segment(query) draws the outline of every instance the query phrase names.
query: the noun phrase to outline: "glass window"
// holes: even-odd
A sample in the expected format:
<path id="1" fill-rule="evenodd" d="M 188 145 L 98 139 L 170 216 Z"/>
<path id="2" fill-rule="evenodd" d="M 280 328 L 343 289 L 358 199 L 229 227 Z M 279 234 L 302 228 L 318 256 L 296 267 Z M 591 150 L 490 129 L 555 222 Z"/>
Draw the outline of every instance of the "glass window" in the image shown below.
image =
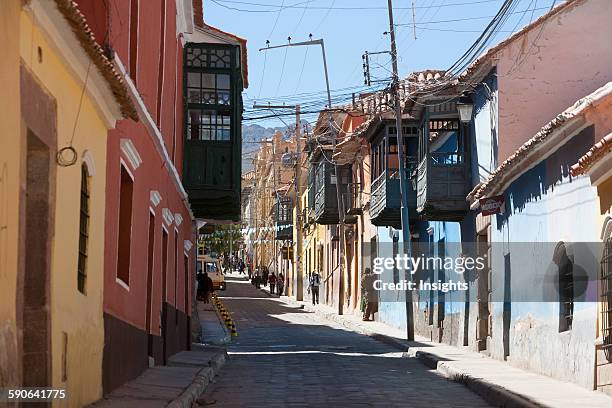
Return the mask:
<path id="1" fill-rule="evenodd" d="M 230 49 L 214 49 L 191 47 L 187 47 L 186 52 L 186 65 L 189 67 L 212 68 L 231 68 L 231 53 Z"/>
<path id="2" fill-rule="evenodd" d="M 89 212 L 89 205 L 90 195 L 89 190 L 88 171 L 85 163 L 81 165 L 81 182 L 80 205 L 80 216 L 79 239 L 77 274 L 77 285 L 78 289 L 81 293 L 86 294 L 87 263 L 88 253 L 88 244 L 89 222 L 90 215 Z"/>
<path id="3" fill-rule="evenodd" d="M 187 93 L 188 103 L 231 106 L 230 81 L 230 76 L 226 74 L 203 73 L 197 72 L 187 72 Z"/>
<path id="4" fill-rule="evenodd" d="M 231 141 L 231 116 L 228 110 L 221 112 L 213 110 L 199 109 L 188 109 L 187 132 L 187 136 L 188 140 L 221 141 Z"/>

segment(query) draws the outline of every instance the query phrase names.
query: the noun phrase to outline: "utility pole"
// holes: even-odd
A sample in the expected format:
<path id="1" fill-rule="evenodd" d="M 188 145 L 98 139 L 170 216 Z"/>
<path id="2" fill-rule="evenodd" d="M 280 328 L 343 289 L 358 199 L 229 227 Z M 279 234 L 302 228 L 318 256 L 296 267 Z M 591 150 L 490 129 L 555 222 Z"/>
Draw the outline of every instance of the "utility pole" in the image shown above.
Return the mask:
<path id="1" fill-rule="evenodd" d="M 339 285 L 338 308 L 338 314 L 342 315 L 343 311 L 344 295 L 343 297 L 344 285 L 344 207 L 343 203 L 340 183 L 342 178 L 340 172 L 340 167 L 334 162 L 334 168 L 336 180 L 336 193 L 338 204 L 339 220 Z M 321 47 L 326 85 L 328 99 L 329 119 L 329 128 L 331 133 L 333 131 L 332 103 L 324 43 L 323 39 L 312 40 L 312 35 L 310 35 L 311 40 L 297 43 L 291 43 L 275 46 L 269 46 L 258 50 L 261 51 L 289 47 L 317 45 Z M 332 148 L 335 153 L 336 147 L 336 136 L 332 137 Z"/>
<path id="2" fill-rule="evenodd" d="M 302 240 L 302 226 L 303 221 L 301 212 L 301 200 L 302 196 L 301 181 L 301 167 L 302 165 L 300 140 L 301 136 L 301 128 L 300 105 L 296 105 L 296 129 L 295 133 L 296 139 L 296 145 L 297 159 L 295 175 L 296 187 L 296 230 L 297 257 L 296 268 L 296 300 L 300 301 L 303 300 L 303 281 L 302 258 L 303 241 Z"/>
<path id="3" fill-rule="evenodd" d="M 398 66 L 397 59 L 397 52 L 392 0 L 388 0 L 388 8 L 390 32 L 392 67 L 392 91 L 394 99 L 397 132 L 396 133 L 397 139 L 400 180 L 401 210 L 401 217 L 403 246 L 404 254 L 411 256 L 412 252 L 408 202 L 408 188 L 405 161 L 406 152 L 404 150 L 404 146 L 402 120 L 402 113 L 400 96 Z M 412 290 L 406 290 L 407 339 L 410 341 L 414 341 L 414 324 L 412 298 Z M 406 279 L 412 281 L 412 271 L 408 269 Z"/>
<path id="4" fill-rule="evenodd" d="M 303 242 L 302 231 L 303 221 L 301 218 L 301 198 L 302 194 L 301 183 L 301 147 L 300 143 L 301 133 L 300 105 L 262 105 L 254 104 L 253 109 L 295 109 L 296 119 L 295 131 L 297 160 L 295 173 L 296 197 L 296 218 L 295 222 L 297 231 L 297 237 L 296 241 L 297 247 L 297 256 L 295 272 L 296 274 L 296 300 L 303 301 L 303 281 L 302 256 Z"/>

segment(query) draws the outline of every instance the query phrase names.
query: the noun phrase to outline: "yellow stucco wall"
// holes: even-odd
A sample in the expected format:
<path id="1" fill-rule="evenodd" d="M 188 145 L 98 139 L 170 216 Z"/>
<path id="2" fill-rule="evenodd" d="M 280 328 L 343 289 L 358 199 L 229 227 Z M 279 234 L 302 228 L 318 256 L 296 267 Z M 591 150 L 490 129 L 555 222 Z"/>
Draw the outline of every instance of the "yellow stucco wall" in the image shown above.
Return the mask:
<path id="1" fill-rule="evenodd" d="M 20 125 L 19 72 L 19 17 L 21 0 L 3 0 L 0 9 L 0 44 L 2 44 L 0 55 L 0 84 L 2 84 L 2 97 L 0 97 L 0 387 L 19 384 L 16 315 L 16 289 L 18 262 L 19 211 L 20 155 Z"/>
<path id="2" fill-rule="evenodd" d="M 52 384 L 54 388 L 66 388 L 69 398 L 53 406 L 83 406 L 102 397 L 102 356 L 104 340 L 103 313 L 103 258 L 104 248 L 106 149 L 107 128 L 92 100 L 86 92 L 81 106 L 73 141 L 73 145 L 79 156 L 77 164 L 67 167 L 57 166 L 54 239 L 52 243 L 51 282 Z M 70 145 L 82 91 L 82 82 L 67 69 L 65 60 L 55 51 L 50 40 L 38 25 L 34 25 L 29 11 L 23 11 L 21 15 L 20 40 L 22 61 L 37 79 L 57 101 L 57 127 L 58 149 Z M 93 157 L 95 172 L 89 179 L 90 193 L 90 218 L 87 269 L 86 296 L 77 290 L 77 266 L 79 242 L 79 216 L 81 173 L 81 165 L 86 151 Z M 36 52 L 39 46 L 42 51 L 42 63 L 37 57 L 31 58 L 33 48 Z M 67 339 L 67 353 L 64 354 L 64 335 Z M 66 361 L 65 374 L 63 367 L 64 357 Z"/>

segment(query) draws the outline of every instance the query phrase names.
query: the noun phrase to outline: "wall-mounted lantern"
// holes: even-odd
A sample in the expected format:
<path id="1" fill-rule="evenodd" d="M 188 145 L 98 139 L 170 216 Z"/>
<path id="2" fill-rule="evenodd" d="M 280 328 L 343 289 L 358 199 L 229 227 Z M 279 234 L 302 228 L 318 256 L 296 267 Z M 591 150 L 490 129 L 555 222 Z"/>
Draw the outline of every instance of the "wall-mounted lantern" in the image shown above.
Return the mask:
<path id="1" fill-rule="evenodd" d="M 461 122 L 465 124 L 470 122 L 472 118 L 473 110 L 473 102 L 471 97 L 465 93 L 459 98 L 456 104 L 460 119 Z"/>

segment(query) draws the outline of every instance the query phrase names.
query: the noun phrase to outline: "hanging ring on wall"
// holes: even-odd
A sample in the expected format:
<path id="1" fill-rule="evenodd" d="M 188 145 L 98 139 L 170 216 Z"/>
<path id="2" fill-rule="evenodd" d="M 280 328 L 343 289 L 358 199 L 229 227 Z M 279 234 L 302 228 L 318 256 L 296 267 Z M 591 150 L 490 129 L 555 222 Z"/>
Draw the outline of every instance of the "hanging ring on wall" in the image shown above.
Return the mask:
<path id="1" fill-rule="evenodd" d="M 58 164 L 63 167 L 68 167 L 74 165 L 77 161 L 78 155 L 75 149 L 71 146 L 67 146 L 59 150 L 57 154 L 56 160 Z"/>

